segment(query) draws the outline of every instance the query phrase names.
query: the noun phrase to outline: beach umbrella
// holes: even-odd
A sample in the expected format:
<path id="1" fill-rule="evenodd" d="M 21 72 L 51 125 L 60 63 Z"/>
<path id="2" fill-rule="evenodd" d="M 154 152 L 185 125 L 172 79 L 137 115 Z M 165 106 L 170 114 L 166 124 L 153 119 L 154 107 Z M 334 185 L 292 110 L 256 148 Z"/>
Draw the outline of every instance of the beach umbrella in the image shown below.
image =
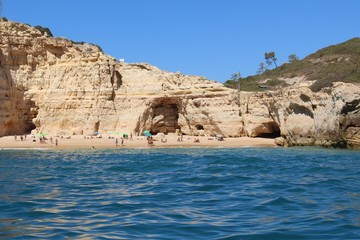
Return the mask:
<path id="1" fill-rule="evenodd" d="M 148 136 L 146 137 L 151 136 L 153 135 L 149 132 L 151 131 L 145 130 L 144 132 L 144 136 Z"/>
<path id="2" fill-rule="evenodd" d="M 119 135 L 119 132 L 115 131 L 117 132 L 114 132 L 114 135 Z"/>
<path id="3" fill-rule="evenodd" d="M 99 132 L 94 132 L 94 134 L 98 135 L 99 134 L 101 133 Z"/>

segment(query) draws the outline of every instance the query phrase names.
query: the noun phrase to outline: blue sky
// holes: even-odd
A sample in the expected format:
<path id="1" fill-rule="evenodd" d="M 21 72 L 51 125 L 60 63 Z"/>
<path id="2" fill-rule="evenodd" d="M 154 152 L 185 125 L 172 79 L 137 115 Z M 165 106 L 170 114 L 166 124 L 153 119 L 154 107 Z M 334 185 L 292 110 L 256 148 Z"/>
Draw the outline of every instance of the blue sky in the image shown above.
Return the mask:
<path id="1" fill-rule="evenodd" d="M 274 51 L 279 64 L 287 61 L 290 54 L 295 54 L 302 58 L 322 48 L 360 36 L 360 0 L 354 0 L 251 0 L 245 1 L 237 0 L 92 0 L 2 0 L 3 8 L 1 15 L 13 21 L 42 26 L 50 28 L 54 36 L 65 37 L 75 41 L 83 41 L 98 44 L 108 54 L 118 59 L 124 57 L 126 62 L 145 62 L 156 66 L 164 70 L 202 76 L 212 80 L 223 82 L 230 78 L 231 74 L 240 71 L 243 77 L 255 74 L 261 62 L 264 62 L 264 53 Z"/>

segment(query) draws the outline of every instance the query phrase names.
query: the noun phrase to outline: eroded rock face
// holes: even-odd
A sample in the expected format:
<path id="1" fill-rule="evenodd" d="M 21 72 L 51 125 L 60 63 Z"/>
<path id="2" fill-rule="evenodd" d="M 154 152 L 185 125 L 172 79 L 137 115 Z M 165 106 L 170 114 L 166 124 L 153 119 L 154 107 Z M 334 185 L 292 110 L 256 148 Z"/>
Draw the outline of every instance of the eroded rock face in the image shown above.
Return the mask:
<path id="1" fill-rule="evenodd" d="M 186 134 L 197 134 L 200 126 L 202 131 L 209 135 L 222 134 L 226 136 L 239 136 L 241 129 L 241 121 L 234 91 L 226 88 L 221 84 L 198 77 L 162 71 L 157 68 L 147 64 L 128 64 L 118 62 L 110 56 L 103 54 L 98 46 L 87 44 L 78 44 L 66 39 L 45 36 L 38 30 L 24 24 L 0 21 L 0 28 L 0 64 L 1 110 L 0 121 L 3 126 L 0 131 L 1 136 L 11 134 L 29 132 L 33 127 L 38 132 L 44 132 L 50 134 L 89 134 L 95 132 L 121 131 L 129 133 L 140 134 L 145 130 L 150 130 L 155 133 L 160 132 L 175 132 L 177 128 Z"/>
<path id="2" fill-rule="evenodd" d="M 289 88 L 274 92 L 258 93 L 243 93 L 241 101 L 241 113 L 243 113 L 246 134 L 250 136 L 261 136 L 261 134 L 272 132 L 278 126 L 280 130 L 279 135 L 283 138 L 276 140 L 277 144 L 287 146 L 303 146 L 316 145 L 334 147 L 360 146 L 359 136 L 360 128 L 360 87 L 352 84 L 340 83 L 335 83 L 333 87 L 317 93 L 312 92 L 308 87 L 301 87 L 294 89 Z"/>
<path id="3" fill-rule="evenodd" d="M 186 134 L 216 135 L 221 134 L 227 137 L 247 136 L 256 137 L 278 137 L 275 143 L 285 146 L 304 145 L 343 146 L 360 145 L 360 87 L 351 84 L 337 83 L 330 89 L 314 93 L 306 86 L 299 86 L 293 89 L 289 88 L 274 92 L 250 93 L 241 92 L 240 97 L 237 91 L 226 88 L 221 84 L 199 77 L 167 72 L 147 64 L 132 64 L 120 63 L 110 56 L 104 54 L 99 47 L 89 44 L 78 44 L 66 39 L 49 37 L 38 30 L 24 24 L 0 21 L 0 136 L 25 133 L 32 130 L 53 135 L 91 134 L 95 132 L 111 132 L 116 131 L 137 134 L 142 134 L 145 129 L 157 133 L 170 133 L 178 130 Z"/>

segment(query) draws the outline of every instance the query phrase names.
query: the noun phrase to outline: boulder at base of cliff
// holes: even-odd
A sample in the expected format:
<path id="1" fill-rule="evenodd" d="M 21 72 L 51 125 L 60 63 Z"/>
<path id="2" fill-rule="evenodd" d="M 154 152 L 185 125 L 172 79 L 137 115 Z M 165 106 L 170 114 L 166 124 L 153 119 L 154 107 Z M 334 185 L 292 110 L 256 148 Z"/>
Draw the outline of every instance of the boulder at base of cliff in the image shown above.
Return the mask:
<path id="1" fill-rule="evenodd" d="M 279 146 L 283 146 L 283 147 L 287 146 L 287 141 L 283 138 L 285 137 L 278 137 L 274 139 L 275 144 Z"/>

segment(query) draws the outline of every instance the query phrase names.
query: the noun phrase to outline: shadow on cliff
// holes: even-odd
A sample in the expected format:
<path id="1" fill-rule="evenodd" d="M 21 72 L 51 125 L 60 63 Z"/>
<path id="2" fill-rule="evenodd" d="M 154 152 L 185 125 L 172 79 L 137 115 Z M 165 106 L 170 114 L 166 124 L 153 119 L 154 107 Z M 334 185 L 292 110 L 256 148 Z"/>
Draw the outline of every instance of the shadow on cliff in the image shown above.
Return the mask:
<path id="1" fill-rule="evenodd" d="M 150 105 L 144 112 L 137 123 L 135 130 L 135 132 L 141 134 L 145 130 L 149 130 L 152 134 L 163 133 L 167 134 L 168 133 L 175 133 L 176 131 L 181 129 L 178 122 L 179 116 L 179 107 L 180 103 L 178 98 L 172 98 L 167 97 L 163 98 L 159 98 L 152 101 Z"/>
<path id="2" fill-rule="evenodd" d="M 23 86 L 17 85 L 13 78 L 11 74 L 11 70 L 16 70 L 20 67 L 16 65 L 10 65 L 10 62 L 7 62 L 5 57 L 2 51 L 0 51 L 0 126 L 2 126 L 0 129 L 0 136 L 12 135 L 19 134 L 17 135 L 27 134 L 31 132 L 31 130 L 35 129 L 35 125 L 32 121 L 37 115 L 36 106 L 35 102 L 25 96 L 27 89 Z"/>

